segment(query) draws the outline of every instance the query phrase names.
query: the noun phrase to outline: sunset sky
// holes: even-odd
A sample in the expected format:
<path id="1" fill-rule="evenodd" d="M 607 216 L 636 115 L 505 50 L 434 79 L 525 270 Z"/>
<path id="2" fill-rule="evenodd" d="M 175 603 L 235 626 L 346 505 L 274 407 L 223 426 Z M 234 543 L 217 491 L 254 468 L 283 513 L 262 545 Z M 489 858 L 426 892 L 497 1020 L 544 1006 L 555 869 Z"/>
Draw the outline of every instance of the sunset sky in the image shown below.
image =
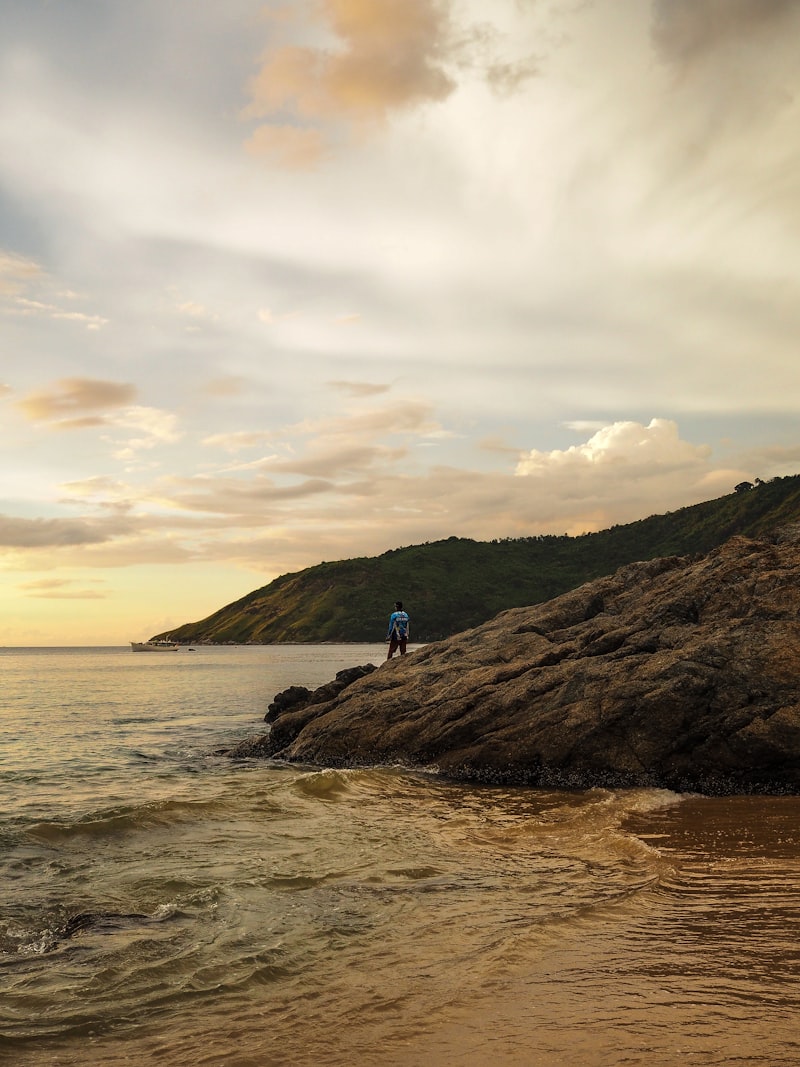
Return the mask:
<path id="1" fill-rule="evenodd" d="M 135 0 L 0 0 L 0 645 L 121 644 L 200 618 L 288 570 L 455 535 L 480 539 L 595 530 L 727 494 L 738 481 L 800 472 L 800 170 L 800 0 Z"/>

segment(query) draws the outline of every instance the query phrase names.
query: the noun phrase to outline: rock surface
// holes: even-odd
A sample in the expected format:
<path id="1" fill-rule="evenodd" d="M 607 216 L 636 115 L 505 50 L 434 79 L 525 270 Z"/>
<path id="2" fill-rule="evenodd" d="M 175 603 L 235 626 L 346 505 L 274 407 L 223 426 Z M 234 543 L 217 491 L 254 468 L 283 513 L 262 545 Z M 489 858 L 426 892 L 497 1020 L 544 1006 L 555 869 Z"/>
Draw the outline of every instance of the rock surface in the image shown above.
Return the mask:
<path id="1" fill-rule="evenodd" d="M 564 788 L 654 786 L 711 793 L 800 791 L 800 524 L 766 539 L 735 537 L 703 558 L 669 558 L 634 564 L 539 606 L 508 610 L 482 626 L 388 662 L 344 687 L 331 697 L 309 694 L 292 707 L 277 708 L 269 735 L 244 742 L 229 754 L 240 757 L 261 756 L 332 766 L 391 764 L 429 768 L 456 779 Z"/>
<path id="2" fill-rule="evenodd" d="M 276 695 L 269 707 L 264 719 L 268 723 L 274 722 L 279 716 L 290 710 L 297 710 L 311 704 L 318 704 L 331 700 L 345 688 L 361 677 L 373 672 L 376 668 L 372 663 L 338 671 L 333 681 L 327 683 L 313 691 L 303 686 L 292 686 Z"/>

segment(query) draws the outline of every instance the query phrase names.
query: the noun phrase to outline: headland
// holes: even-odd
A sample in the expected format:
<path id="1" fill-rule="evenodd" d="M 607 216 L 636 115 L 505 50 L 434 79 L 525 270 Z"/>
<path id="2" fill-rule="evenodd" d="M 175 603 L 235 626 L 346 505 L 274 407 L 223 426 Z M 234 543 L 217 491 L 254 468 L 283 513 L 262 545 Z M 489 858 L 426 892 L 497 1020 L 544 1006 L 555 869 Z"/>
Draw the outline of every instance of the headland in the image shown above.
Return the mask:
<path id="1" fill-rule="evenodd" d="M 388 764 L 433 770 L 451 779 L 555 788 L 626 787 L 648 786 L 706 793 L 800 793 L 800 523 L 760 538 L 734 537 L 706 555 L 662 558 L 631 564 L 543 604 L 504 611 L 486 623 L 381 665 L 356 668 L 313 693 L 296 686 L 277 696 L 268 713 L 269 733 L 242 742 L 227 754 L 237 758 L 262 757 L 336 767 Z"/>

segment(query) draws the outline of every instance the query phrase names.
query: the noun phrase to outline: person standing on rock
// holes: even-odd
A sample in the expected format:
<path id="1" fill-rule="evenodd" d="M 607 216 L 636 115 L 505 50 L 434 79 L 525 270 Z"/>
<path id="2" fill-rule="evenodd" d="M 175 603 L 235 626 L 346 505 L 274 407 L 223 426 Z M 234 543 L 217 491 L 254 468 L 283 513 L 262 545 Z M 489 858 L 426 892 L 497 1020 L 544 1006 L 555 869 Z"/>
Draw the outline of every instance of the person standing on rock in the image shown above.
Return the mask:
<path id="1" fill-rule="evenodd" d="M 408 614 L 403 609 L 402 601 L 396 601 L 394 612 L 390 615 L 388 632 L 386 640 L 390 642 L 387 659 L 391 659 L 399 647 L 400 656 L 405 656 L 410 628 L 410 622 Z"/>

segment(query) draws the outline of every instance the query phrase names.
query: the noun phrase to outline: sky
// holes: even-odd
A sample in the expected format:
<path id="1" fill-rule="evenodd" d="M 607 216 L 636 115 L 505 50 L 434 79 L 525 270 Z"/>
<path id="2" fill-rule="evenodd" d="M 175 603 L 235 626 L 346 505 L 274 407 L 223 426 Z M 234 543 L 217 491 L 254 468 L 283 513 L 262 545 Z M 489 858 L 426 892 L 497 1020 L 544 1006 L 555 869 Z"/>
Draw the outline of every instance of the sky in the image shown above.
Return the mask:
<path id="1" fill-rule="evenodd" d="M 800 0 L 156 0 L 0 0 L 0 646 L 122 644 L 199 619 L 279 576 L 311 565 L 454 536 L 481 539 L 589 532 L 728 494 L 739 481 L 800 473 L 800 190 Z"/>

